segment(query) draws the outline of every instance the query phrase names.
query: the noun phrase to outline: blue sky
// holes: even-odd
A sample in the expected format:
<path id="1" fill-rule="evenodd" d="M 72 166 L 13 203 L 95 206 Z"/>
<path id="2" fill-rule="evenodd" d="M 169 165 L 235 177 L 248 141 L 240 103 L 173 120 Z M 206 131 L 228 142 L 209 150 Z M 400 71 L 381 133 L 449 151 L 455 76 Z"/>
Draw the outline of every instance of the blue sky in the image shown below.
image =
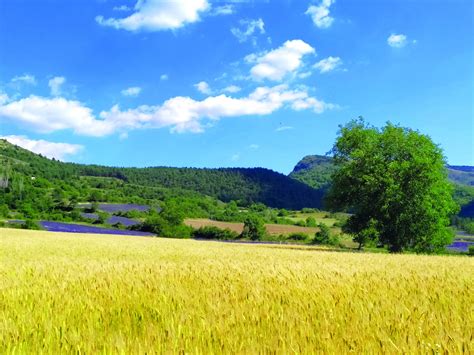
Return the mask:
<path id="1" fill-rule="evenodd" d="M 186 1 L 116 0 L 1 0 L 0 8 L 0 135 L 21 146 L 62 160 L 120 166 L 194 166 L 198 167 L 261 166 L 288 173 L 304 155 L 327 153 L 334 142 L 339 125 L 361 115 L 378 127 L 389 121 L 420 130 L 442 146 L 450 164 L 474 164 L 473 139 L 473 3 L 469 0 L 403 0 L 232 1 L 190 0 Z"/>

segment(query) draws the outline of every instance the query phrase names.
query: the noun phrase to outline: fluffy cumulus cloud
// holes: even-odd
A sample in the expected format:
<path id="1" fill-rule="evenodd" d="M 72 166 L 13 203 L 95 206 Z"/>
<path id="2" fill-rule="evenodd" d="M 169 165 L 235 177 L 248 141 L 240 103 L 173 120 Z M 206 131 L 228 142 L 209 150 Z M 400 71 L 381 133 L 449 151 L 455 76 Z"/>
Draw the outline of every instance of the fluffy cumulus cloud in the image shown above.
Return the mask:
<path id="1" fill-rule="evenodd" d="M 149 31 L 174 30 L 182 27 L 188 24 L 196 22 L 200 20 L 200 15 L 208 11 L 211 7 L 207 0 L 176 0 L 172 1 L 152 0 L 138 0 L 134 8 L 134 12 L 130 16 L 122 18 L 106 18 L 97 15 L 96 20 L 100 25 L 111 27 L 117 29 L 122 29 L 130 31 Z"/>
<path id="2" fill-rule="evenodd" d="M 202 120 L 206 118 L 214 121 L 222 118 L 255 115 L 268 115 L 285 106 L 295 110 L 311 109 L 316 113 L 321 113 L 325 110 L 335 108 L 335 105 L 329 104 L 312 97 L 304 90 L 290 90 L 286 84 L 272 87 L 259 87 L 246 97 L 234 98 L 223 94 L 218 96 L 210 96 L 200 102 L 191 98 L 178 96 L 167 100 L 160 106 L 142 106 L 122 112 L 117 105 L 108 112 L 102 112 L 100 116 L 106 122 L 114 122 L 117 127 L 170 127 L 173 132 L 203 132 Z"/>
<path id="3" fill-rule="evenodd" d="M 250 55 L 246 57 L 247 61 L 256 63 L 251 69 L 251 75 L 253 79 L 258 80 L 266 79 L 276 81 L 282 80 L 286 75 L 299 69 L 303 64 L 302 60 L 305 55 L 315 53 L 315 50 L 308 44 L 303 41 L 298 39 L 299 40 L 291 40 L 287 41 L 280 47 L 262 55 Z"/>
<path id="4" fill-rule="evenodd" d="M 255 20 L 249 19 L 243 19 L 239 21 L 240 28 L 236 27 L 231 28 L 231 33 L 237 38 L 239 42 L 244 42 L 251 38 L 254 43 L 256 41 L 256 37 L 253 35 L 257 33 L 261 34 L 265 34 L 264 24 L 263 20 L 260 18 Z"/>
<path id="5" fill-rule="evenodd" d="M 342 60 L 338 57 L 333 57 L 331 56 L 329 57 L 321 60 L 314 65 L 314 68 L 318 69 L 321 73 L 326 73 L 331 71 L 337 68 L 341 65 L 342 65 Z"/>
<path id="6" fill-rule="evenodd" d="M 50 87 L 50 91 L 52 96 L 59 96 L 62 94 L 61 89 L 62 85 L 66 82 L 66 79 L 60 75 L 49 80 L 48 85 Z"/>
<path id="7" fill-rule="evenodd" d="M 392 34 L 388 37 L 387 41 L 388 45 L 395 48 L 399 48 L 404 47 L 407 43 L 407 36 L 403 34 Z"/>
<path id="8" fill-rule="evenodd" d="M 330 7 L 336 0 L 322 0 L 319 5 L 313 5 L 309 6 L 306 12 L 307 15 L 311 16 L 312 20 L 316 27 L 323 29 L 328 28 L 333 24 L 334 18 L 330 16 Z"/>
<path id="9" fill-rule="evenodd" d="M 204 81 L 202 81 L 194 85 L 194 86 L 197 90 L 203 94 L 207 94 L 207 95 L 211 94 L 212 91 L 208 83 Z"/>
<path id="10" fill-rule="evenodd" d="M 43 140 L 36 140 L 30 139 L 24 136 L 12 135 L 6 136 L 0 137 L 2 139 L 4 139 L 13 144 L 38 154 L 41 154 L 49 158 L 53 158 L 61 160 L 64 160 L 66 156 L 72 155 L 76 154 L 85 148 L 81 145 L 65 143 L 59 143 L 51 142 Z"/>
<path id="11" fill-rule="evenodd" d="M 110 123 L 95 119 L 90 108 L 86 107 L 77 101 L 68 100 L 59 97 L 53 98 L 45 98 L 32 95 L 26 98 L 11 102 L 0 107 L 0 117 L 16 121 L 33 130 L 43 133 L 47 133 L 67 129 L 71 129 L 78 134 L 93 136 L 101 136 L 112 133 L 114 128 Z"/>
<path id="12" fill-rule="evenodd" d="M 129 87 L 129 88 L 122 90 L 121 93 L 123 96 L 136 97 L 140 94 L 142 89 L 139 87 Z"/>
<path id="13" fill-rule="evenodd" d="M 44 133 L 68 129 L 73 130 L 76 134 L 91 136 L 105 136 L 116 132 L 120 133 L 135 129 L 168 127 L 174 132 L 203 132 L 203 120 L 215 121 L 222 118 L 246 116 L 258 116 L 267 115 L 285 107 L 295 110 L 311 110 L 317 114 L 337 106 L 319 100 L 311 96 L 303 89 L 291 89 L 286 85 L 279 85 L 272 87 L 259 87 L 247 96 L 236 98 L 225 95 L 211 96 L 199 101 L 188 97 L 179 96 L 168 99 L 161 105 L 152 106 L 144 105 L 124 111 L 117 105 L 106 111 L 102 111 L 98 117 L 94 116 L 91 109 L 77 101 L 67 100 L 63 98 L 47 98 L 32 96 L 0 106 L 0 118 L 7 119 L 20 123 L 33 130 Z"/>

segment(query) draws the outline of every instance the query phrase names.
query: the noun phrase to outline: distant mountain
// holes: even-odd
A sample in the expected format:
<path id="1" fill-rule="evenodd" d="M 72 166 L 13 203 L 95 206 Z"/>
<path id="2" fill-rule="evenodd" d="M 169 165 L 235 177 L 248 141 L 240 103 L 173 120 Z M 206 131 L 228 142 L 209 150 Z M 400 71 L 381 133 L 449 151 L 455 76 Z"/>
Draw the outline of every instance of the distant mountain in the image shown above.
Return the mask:
<path id="1" fill-rule="evenodd" d="M 329 186 L 331 179 L 331 175 L 336 170 L 331 157 L 316 155 L 308 155 L 298 162 L 289 176 L 294 179 L 302 182 L 314 188 L 321 189 L 325 189 Z"/>
<path id="2" fill-rule="evenodd" d="M 331 157 L 318 155 L 308 155 L 298 162 L 289 176 L 312 187 L 325 190 L 329 187 L 331 180 L 331 174 L 336 170 Z M 461 206 L 461 210 L 460 215 L 464 217 L 474 217 L 474 166 L 453 166 L 447 165 L 448 177 L 455 185 L 454 197 Z"/>
<path id="3" fill-rule="evenodd" d="M 454 182 L 460 184 L 470 186 L 474 186 L 474 167 L 472 166 L 454 166 L 448 165 L 447 167 L 448 171 L 449 179 Z"/>
<path id="4" fill-rule="evenodd" d="M 173 189 L 195 192 L 213 197 L 225 202 L 232 200 L 240 200 L 243 204 L 248 204 L 261 202 L 270 207 L 292 209 L 300 209 L 306 207 L 321 207 L 322 191 L 312 188 L 306 184 L 274 171 L 262 168 L 231 168 L 209 169 L 160 167 L 140 168 L 125 168 L 65 163 L 48 159 L 11 144 L 4 140 L 0 140 L 0 161 L 4 166 L 11 165 L 14 171 L 20 172 L 28 177 L 42 178 L 51 181 L 68 182 L 84 177 L 113 178 L 113 183 L 109 181 L 99 183 L 103 185 L 120 186 L 122 190 L 128 186 L 151 188 Z M 141 195 L 146 196 L 145 192 Z"/>

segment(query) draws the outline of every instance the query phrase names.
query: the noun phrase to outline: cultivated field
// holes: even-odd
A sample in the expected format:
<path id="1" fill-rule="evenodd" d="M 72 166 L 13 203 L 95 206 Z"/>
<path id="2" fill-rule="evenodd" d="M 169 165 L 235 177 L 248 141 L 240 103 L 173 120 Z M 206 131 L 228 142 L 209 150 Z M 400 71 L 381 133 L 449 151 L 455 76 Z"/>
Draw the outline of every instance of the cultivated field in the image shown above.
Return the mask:
<path id="1" fill-rule="evenodd" d="M 208 219 L 186 219 L 184 223 L 194 228 L 197 228 L 205 226 L 214 226 L 223 229 L 229 229 L 238 233 L 242 232 L 244 224 L 235 222 L 226 222 L 216 221 Z M 274 235 L 286 234 L 295 233 L 305 233 L 309 235 L 314 236 L 315 232 L 319 230 L 319 228 L 302 227 L 298 226 L 278 224 L 265 224 L 266 229 L 269 234 Z"/>
<path id="2" fill-rule="evenodd" d="M 0 352 L 13 353 L 146 353 L 160 352 L 201 353 L 255 353 L 259 352 L 306 353 L 320 352 L 341 353 L 352 351 L 356 353 L 473 353 L 474 315 L 474 259 L 466 257 L 339 253 L 298 246 L 251 245 L 123 236 L 72 234 L 0 229 Z"/>
<path id="3" fill-rule="evenodd" d="M 285 218 L 287 218 L 294 221 L 294 222 L 301 221 L 305 221 L 308 217 L 312 217 L 315 218 L 316 222 L 325 224 L 330 227 L 332 227 L 337 221 L 337 219 L 329 217 L 328 216 L 328 212 L 321 211 L 319 212 L 313 212 L 309 213 L 297 212 L 290 214 L 291 215 Z"/>

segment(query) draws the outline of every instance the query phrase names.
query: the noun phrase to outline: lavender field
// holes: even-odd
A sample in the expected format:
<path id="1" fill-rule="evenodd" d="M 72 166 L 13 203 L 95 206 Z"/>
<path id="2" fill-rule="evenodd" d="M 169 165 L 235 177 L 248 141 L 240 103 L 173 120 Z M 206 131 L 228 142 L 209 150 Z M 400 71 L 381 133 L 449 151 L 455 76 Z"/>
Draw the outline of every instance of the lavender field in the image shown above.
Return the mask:
<path id="1" fill-rule="evenodd" d="M 447 246 L 447 249 L 452 251 L 459 252 L 467 252 L 469 247 L 469 246 L 474 245 L 474 242 L 464 241 L 459 241 L 455 240 L 451 245 Z"/>
<path id="2" fill-rule="evenodd" d="M 139 224 L 141 222 L 126 217 L 118 216 L 110 216 L 106 221 L 107 224 L 113 225 L 119 223 L 127 227 Z M 99 218 L 98 214 L 94 213 L 81 213 L 81 216 L 92 220 L 96 220 Z"/>
<path id="3" fill-rule="evenodd" d="M 84 225 L 67 223 L 62 222 L 44 221 L 40 221 L 40 224 L 45 230 L 53 232 L 79 233 L 105 234 L 127 235 L 130 236 L 154 236 L 154 234 L 145 232 L 125 230 Z"/>

